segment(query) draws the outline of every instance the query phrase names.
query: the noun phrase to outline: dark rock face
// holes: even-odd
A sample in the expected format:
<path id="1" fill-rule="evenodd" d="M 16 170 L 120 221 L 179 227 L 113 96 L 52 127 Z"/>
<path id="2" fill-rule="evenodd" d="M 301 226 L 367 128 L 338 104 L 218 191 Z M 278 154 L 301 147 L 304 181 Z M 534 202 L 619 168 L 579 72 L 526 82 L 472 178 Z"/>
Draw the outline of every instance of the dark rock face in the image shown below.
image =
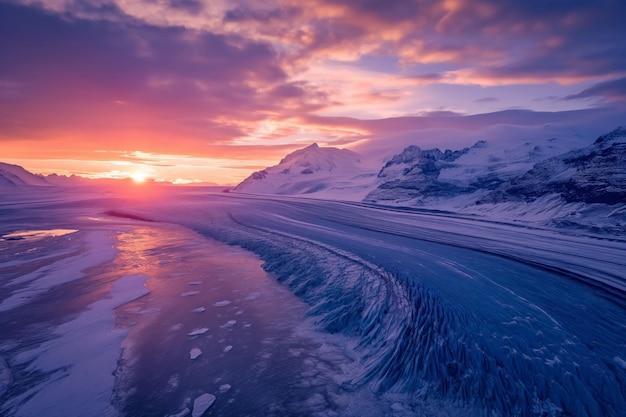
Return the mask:
<path id="1" fill-rule="evenodd" d="M 558 194 L 567 202 L 600 203 L 609 204 L 626 203 L 626 128 L 619 128 L 608 134 L 600 137 L 590 146 L 572 151 L 546 160 L 535 165 L 531 170 L 520 176 L 502 184 L 481 202 L 521 201 L 530 201 L 547 194 Z"/>
<path id="2" fill-rule="evenodd" d="M 471 191 L 457 185 L 437 180 L 442 169 L 453 166 L 455 160 L 468 152 L 470 148 L 455 151 L 447 150 L 443 151 L 436 149 L 423 150 L 417 146 L 409 146 L 386 163 L 379 173 L 377 178 L 388 179 L 366 197 L 369 201 L 405 199 L 433 196 L 444 196 Z"/>
<path id="3" fill-rule="evenodd" d="M 495 173 L 489 173 L 467 182 L 441 179 L 442 170 L 455 167 L 457 160 L 474 148 L 482 147 L 485 143 L 479 142 L 471 148 L 455 151 L 434 149 L 423 150 L 416 146 L 410 146 L 387 162 L 377 176 L 384 181 L 366 197 L 366 201 L 382 201 L 419 199 L 433 197 L 453 197 L 478 191 L 486 191 L 476 204 L 512 201 L 529 202 L 550 194 L 558 194 L 566 202 L 598 203 L 609 204 L 626 203 L 626 128 L 622 127 L 598 138 L 592 145 L 537 162 L 530 170 L 506 179 Z M 506 165 L 507 161 L 498 159 L 488 161 L 498 168 Z M 530 152 L 536 157 L 540 157 L 542 148 L 536 147 Z"/>

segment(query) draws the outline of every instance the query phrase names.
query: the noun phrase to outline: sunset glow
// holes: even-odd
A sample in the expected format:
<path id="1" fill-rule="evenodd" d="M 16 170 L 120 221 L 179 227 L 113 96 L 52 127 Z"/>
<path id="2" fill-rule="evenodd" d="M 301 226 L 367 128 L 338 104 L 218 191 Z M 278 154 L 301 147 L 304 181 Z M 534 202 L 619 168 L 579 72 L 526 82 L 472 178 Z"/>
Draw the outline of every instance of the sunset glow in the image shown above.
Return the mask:
<path id="1" fill-rule="evenodd" d="M 136 183 L 142 183 L 146 180 L 146 176 L 144 173 L 140 172 L 136 172 L 131 175 L 132 180 Z"/>
<path id="2" fill-rule="evenodd" d="M 503 3 L 495 0 L 438 2 L 399 0 L 368 2 L 357 0 L 316 0 L 304 3 L 290 0 L 215 2 L 194 0 L 149 2 L 112 0 L 94 4 L 89 2 L 16 0 L 0 4 L 0 159 L 38 172 L 93 177 L 126 177 L 139 183 L 149 178 L 175 182 L 209 182 L 234 185 L 254 171 L 277 163 L 285 154 L 314 142 L 324 145 L 351 148 L 366 154 L 380 144 L 410 137 L 417 144 L 433 137 L 432 129 L 455 129 L 458 143 L 479 139 L 494 126 L 517 126 L 540 129 L 547 124 L 585 123 L 603 125 L 607 117 L 626 112 L 626 30 L 620 17 L 626 15 L 626 3 L 621 1 L 529 2 Z"/>

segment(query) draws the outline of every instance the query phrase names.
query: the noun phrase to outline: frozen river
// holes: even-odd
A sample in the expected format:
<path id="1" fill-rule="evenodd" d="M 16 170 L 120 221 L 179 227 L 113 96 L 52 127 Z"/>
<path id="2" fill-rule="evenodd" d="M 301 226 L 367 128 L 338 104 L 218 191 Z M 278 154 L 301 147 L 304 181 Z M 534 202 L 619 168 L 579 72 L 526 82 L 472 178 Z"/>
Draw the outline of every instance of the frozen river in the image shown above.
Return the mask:
<path id="1" fill-rule="evenodd" d="M 204 415 L 312 415 L 589 416 L 621 416 L 626 408 L 626 321 L 625 297 L 626 241 L 619 239 L 493 223 L 441 213 L 427 213 L 324 201 L 208 194 L 188 191 L 177 196 L 146 201 L 95 197 L 52 202 L 40 201 L 2 207 L 0 254 L 0 355 L 7 361 L 0 382 L 3 391 L 0 411 L 8 416 L 62 415 L 106 415 L 151 416 L 193 412 L 195 399 L 206 393 L 216 400 Z M 64 229 L 67 233 L 33 233 L 11 237 L 13 231 Z"/>

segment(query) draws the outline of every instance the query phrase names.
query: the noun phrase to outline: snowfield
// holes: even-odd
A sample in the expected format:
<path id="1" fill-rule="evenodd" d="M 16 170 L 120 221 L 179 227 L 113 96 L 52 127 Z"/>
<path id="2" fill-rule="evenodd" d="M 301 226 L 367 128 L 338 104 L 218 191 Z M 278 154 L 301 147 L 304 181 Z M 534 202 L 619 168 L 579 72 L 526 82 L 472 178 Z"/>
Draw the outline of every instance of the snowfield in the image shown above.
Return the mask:
<path id="1" fill-rule="evenodd" d="M 69 229 L 80 232 L 31 243 L 23 239 L 0 241 L 2 339 L 0 354 L 8 365 L 2 367 L 0 412 L 8 416 L 32 415 L 48 406 L 68 410 L 54 401 L 55 389 L 43 382 L 51 374 L 67 388 L 74 385 L 90 360 L 104 364 L 93 371 L 106 374 L 94 393 L 110 390 L 111 351 L 119 356 L 112 392 L 100 405 L 111 415 L 199 415 L 408 416 L 622 416 L 626 406 L 626 243 L 624 236 L 493 221 L 465 214 L 352 202 L 226 193 L 212 194 L 201 188 L 174 188 L 151 200 L 97 193 L 68 195 L 64 201 L 55 192 L 0 206 L 2 236 L 21 230 Z M 96 311 L 103 319 L 93 331 L 109 341 L 107 357 L 67 359 L 62 347 L 81 350 L 82 323 L 91 322 Z M 86 297 L 70 315 L 59 314 L 53 322 L 34 320 L 65 293 Z M 91 256 L 96 238 L 116 235 L 115 250 L 100 259 Z M 116 295 L 116 282 L 129 276 L 145 277 L 145 290 L 135 287 L 129 293 Z M 64 357 L 61 371 L 50 366 L 59 355 Z M 52 326 L 38 338 L 28 332 Z M 45 250 L 45 242 L 67 242 Z M 65 264 L 72 276 L 58 275 Z M 21 251 L 31 244 L 35 252 Z"/>

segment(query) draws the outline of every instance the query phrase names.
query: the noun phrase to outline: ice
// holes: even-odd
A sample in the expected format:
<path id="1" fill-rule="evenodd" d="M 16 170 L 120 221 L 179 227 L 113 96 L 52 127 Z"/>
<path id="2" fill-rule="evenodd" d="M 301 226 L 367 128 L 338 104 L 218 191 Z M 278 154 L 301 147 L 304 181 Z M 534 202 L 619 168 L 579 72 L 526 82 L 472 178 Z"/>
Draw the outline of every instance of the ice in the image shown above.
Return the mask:
<path id="1" fill-rule="evenodd" d="M 74 319 L 59 326 L 54 330 L 57 337 L 28 352 L 21 353 L 17 360 L 26 362 L 29 370 L 38 370 L 51 373 L 51 377 L 39 387 L 24 398 L 15 398 L 10 401 L 24 401 L 20 404 L 19 415 L 25 417 L 39 417 L 44 409 L 47 415 L 76 415 L 87 416 L 106 415 L 110 407 L 109 400 L 114 384 L 114 374 L 121 351 L 121 343 L 127 333 L 121 329 L 114 328 L 114 309 L 126 303 L 139 298 L 150 292 L 144 287 L 147 277 L 140 275 L 130 275 L 121 277 L 113 283 L 108 298 L 96 301 Z"/>
<path id="2" fill-rule="evenodd" d="M 0 398 L 4 394 L 13 381 L 12 373 L 8 365 L 4 359 L 0 356 Z"/>
<path id="3" fill-rule="evenodd" d="M 216 402 L 216 397 L 212 394 L 208 393 L 204 393 L 195 399 L 193 405 L 192 417 L 200 417 Z"/>
<path id="4" fill-rule="evenodd" d="M 192 312 L 197 313 L 201 313 L 206 311 L 206 308 L 204 307 L 200 307 L 193 309 Z"/>
<path id="5" fill-rule="evenodd" d="M 187 292 L 180 293 L 182 297 L 188 297 L 197 295 L 201 292 L 199 291 L 187 291 Z"/>
<path id="6" fill-rule="evenodd" d="M 224 354 L 225 353 L 230 352 L 233 348 L 233 346 L 231 345 L 229 345 L 227 346 L 223 349 Z"/>
<path id="7" fill-rule="evenodd" d="M 200 328 L 198 328 L 188 333 L 188 336 L 195 336 L 202 335 L 208 332 L 210 328 L 204 327 Z"/>
<path id="8" fill-rule="evenodd" d="M 224 384 L 219 387 L 219 391 L 220 393 L 224 393 L 228 391 L 232 388 L 230 384 Z"/>
<path id="9" fill-rule="evenodd" d="M 28 302 L 33 298 L 59 285 L 85 277 L 84 271 L 90 267 L 98 265 L 113 259 L 118 251 L 113 248 L 111 233 L 103 231 L 94 231 L 88 233 L 84 238 L 86 250 L 77 255 L 64 257 L 60 260 L 40 268 L 34 272 L 26 274 L 12 280 L 10 284 L 19 284 L 24 286 L 10 295 L 0 303 L 0 312 L 7 311 L 20 306 Z"/>
<path id="10" fill-rule="evenodd" d="M 250 293 L 245 299 L 247 301 L 252 301 L 258 299 L 260 296 L 261 298 L 261 293 L 257 292 L 252 292 L 254 293 Z"/>
<path id="11" fill-rule="evenodd" d="M 199 348 L 195 347 L 191 349 L 190 354 L 190 359 L 193 360 L 197 359 L 203 353 Z"/>
<path id="12" fill-rule="evenodd" d="M 168 415 L 167 417 L 184 417 L 190 414 L 192 412 L 188 409 L 190 408 L 185 408 L 179 412 L 175 414 Z"/>
<path id="13" fill-rule="evenodd" d="M 623 359 L 617 356 L 616 355 L 613 359 L 622 369 L 626 370 L 626 361 Z"/>
<path id="14" fill-rule="evenodd" d="M 230 328 L 236 325 L 236 320 L 229 320 L 229 321 L 222 325 L 221 328 Z"/>
<path id="15" fill-rule="evenodd" d="M 18 239 L 31 240 L 38 240 L 47 237 L 57 237 L 78 232 L 78 229 L 47 229 L 45 230 L 23 230 L 14 232 L 0 236 L 0 240 L 14 240 Z"/>
<path id="16" fill-rule="evenodd" d="M 219 301 L 213 304 L 215 305 L 213 306 L 220 307 L 226 306 L 231 304 L 231 301 L 225 300 L 221 301 Z"/>

